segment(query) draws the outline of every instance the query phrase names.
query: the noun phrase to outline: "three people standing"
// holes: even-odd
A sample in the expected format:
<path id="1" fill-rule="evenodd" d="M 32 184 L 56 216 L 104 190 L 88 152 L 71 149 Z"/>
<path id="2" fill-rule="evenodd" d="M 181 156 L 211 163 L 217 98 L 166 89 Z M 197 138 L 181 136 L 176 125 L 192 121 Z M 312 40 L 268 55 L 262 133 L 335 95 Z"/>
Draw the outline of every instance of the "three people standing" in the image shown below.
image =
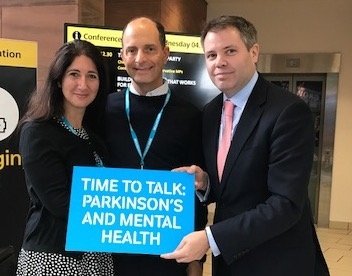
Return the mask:
<path id="1" fill-rule="evenodd" d="M 110 93 L 106 106 L 105 137 L 111 160 L 110 166 L 125 168 L 140 168 L 166 170 L 182 167 L 189 172 L 208 171 L 210 187 L 206 185 L 198 186 L 200 190 L 211 189 L 206 202 L 216 202 L 214 224 L 206 227 L 206 207 L 197 200 L 196 231 L 186 236 L 175 251 L 161 256 L 116 254 L 116 276 L 149 275 L 202 275 L 201 260 L 210 247 L 213 255 L 213 276 L 251 276 L 255 275 L 274 276 L 325 276 L 329 274 L 314 228 L 307 191 L 314 149 L 314 133 L 311 112 L 302 100 L 265 80 L 256 69 L 259 53 L 256 29 L 248 20 L 235 16 L 222 16 L 208 21 L 202 32 L 201 38 L 208 73 L 212 81 L 222 93 L 205 106 L 202 120 L 200 111 L 193 105 L 181 99 L 171 91 L 161 73 L 169 55 L 163 25 L 148 18 L 137 18 L 128 23 L 123 32 L 121 55 L 132 81 L 131 86 L 123 93 Z M 64 251 L 63 244 L 68 210 L 69 186 L 73 165 L 103 165 L 106 153 L 103 144 L 89 130 L 97 120 L 87 121 L 86 116 L 103 102 L 103 71 L 100 59 L 85 41 L 65 44 L 59 51 L 51 68 L 44 91 L 34 94 L 22 125 L 20 147 L 31 204 L 23 247 L 20 253 L 18 275 L 31 275 L 20 271 L 42 269 L 47 265 L 54 271 L 54 263 L 60 263 L 59 270 L 64 270 L 73 275 L 80 269 L 86 269 L 85 275 L 112 275 L 112 263 L 110 254 L 96 253 L 71 254 Z M 223 131 L 226 127 L 224 109 L 226 100 L 233 104 L 230 135 L 232 140 L 223 166 L 218 167 L 217 151 L 225 136 Z M 71 52 L 71 47 L 86 46 L 89 50 Z"/>

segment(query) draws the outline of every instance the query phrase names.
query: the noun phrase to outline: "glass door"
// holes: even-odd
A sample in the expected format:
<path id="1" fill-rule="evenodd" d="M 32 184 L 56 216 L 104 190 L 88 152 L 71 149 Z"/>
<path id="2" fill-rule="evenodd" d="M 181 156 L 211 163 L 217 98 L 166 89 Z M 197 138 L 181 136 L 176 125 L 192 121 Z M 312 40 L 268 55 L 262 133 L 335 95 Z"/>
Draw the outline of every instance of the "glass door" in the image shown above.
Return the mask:
<path id="1" fill-rule="evenodd" d="M 308 190 L 312 210 L 315 222 L 317 222 L 319 199 L 321 162 L 322 158 L 322 143 L 323 139 L 322 135 L 324 109 L 325 87 L 326 74 L 262 74 L 266 79 L 279 86 L 296 94 L 306 102 L 313 114 L 315 137 L 315 144 L 312 170 Z"/>

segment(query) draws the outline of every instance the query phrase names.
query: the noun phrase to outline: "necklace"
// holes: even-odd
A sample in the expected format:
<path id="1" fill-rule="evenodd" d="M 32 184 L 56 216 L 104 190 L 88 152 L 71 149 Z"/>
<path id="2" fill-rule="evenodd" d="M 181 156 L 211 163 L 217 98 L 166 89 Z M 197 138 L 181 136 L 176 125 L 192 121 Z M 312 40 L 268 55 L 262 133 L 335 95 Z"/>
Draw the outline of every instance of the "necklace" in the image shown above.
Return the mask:
<path id="1" fill-rule="evenodd" d="M 89 136 L 88 133 L 85 128 L 74 128 L 64 116 L 63 115 L 60 117 L 54 117 L 59 124 L 72 133 L 78 137 L 84 140 L 89 140 Z M 101 167 L 105 166 L 104 165 L 103 162 L 101 158 L 95 150 L 93 150 L 94 159 L 95 159 L 96 166 Z M 90 141 L 89 144 L 91 145 Z"/>

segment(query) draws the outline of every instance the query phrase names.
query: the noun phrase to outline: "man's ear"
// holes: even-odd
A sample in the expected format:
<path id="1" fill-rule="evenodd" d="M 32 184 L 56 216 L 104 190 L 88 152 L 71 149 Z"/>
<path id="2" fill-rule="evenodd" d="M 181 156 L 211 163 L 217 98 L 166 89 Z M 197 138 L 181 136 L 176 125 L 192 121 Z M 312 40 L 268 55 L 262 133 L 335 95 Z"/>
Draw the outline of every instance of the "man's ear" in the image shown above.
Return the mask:
<path id="1" fill-rule="evenodd" d="M 166 64 L 168 60 L 169 54 L 170 56 L 170 51 L 168 46 L 165 46 L 164 49 L 164 56 L 165 54 L 164 64 Z"/>
<path id="2" fill-rule="evenodd" d="M 259 58 L 259 45 L 256 43 L 255 43 L 250 50 L 254 63 L 257 63 Z"/>
<path id="3" fill-rule="evenodd" d="M 124 51 L 122 47 L 120 50 L 120 55 L 121 59 L 123 59 Z"/>

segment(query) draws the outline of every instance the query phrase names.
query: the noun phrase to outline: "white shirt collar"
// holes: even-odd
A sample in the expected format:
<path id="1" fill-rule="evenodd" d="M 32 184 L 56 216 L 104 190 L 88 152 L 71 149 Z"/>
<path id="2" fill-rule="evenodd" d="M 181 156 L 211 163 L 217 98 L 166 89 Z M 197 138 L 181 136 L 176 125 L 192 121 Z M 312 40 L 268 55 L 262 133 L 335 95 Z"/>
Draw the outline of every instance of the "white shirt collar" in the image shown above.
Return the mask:
<path id="1" fill-rule="evenodd" d="M 151 91 L 147 92 L 148 93 L 144 96 L 152 97 L 153 96 L 158 96 L 167 94 L 167 93 L 169 89 L 168 83 L 166 79 L 164 79 L 163 82 L 163 84 L 159 87 Z M 129 88 L 131 93 L 138 95 L 140 95 L 137 91 L 133 85 L 133 83 L 131 83 Z"/>
<path id="2" fill-rule="evenodd" d="M 259 76 L 257 71 L 256 70 L 254 74 L 248 83 L 239 91 L 232 97 L 228 100 L 231 100 L 236 106 L 242 108 L 240 109 L 244 109 L 244 108 L 251 93 L 257 81 Z M 228 99 L 227 98 L 223 92 L 223 99 L 224 101 Z"/>

